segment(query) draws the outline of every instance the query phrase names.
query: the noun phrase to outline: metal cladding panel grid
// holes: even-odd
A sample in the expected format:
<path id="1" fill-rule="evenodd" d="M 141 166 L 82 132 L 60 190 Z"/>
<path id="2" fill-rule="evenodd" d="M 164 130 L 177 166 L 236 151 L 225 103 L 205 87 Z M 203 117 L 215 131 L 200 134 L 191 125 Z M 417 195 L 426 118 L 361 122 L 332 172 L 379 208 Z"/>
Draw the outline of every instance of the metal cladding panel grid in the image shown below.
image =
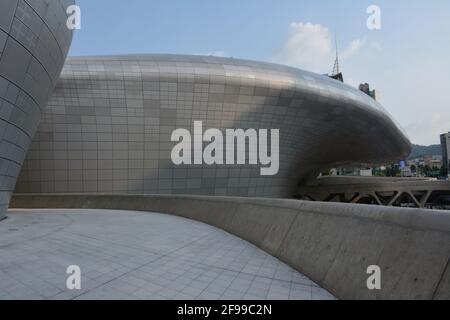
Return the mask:
<path id="1" fill-rule="evenodd" d="M 0 4 L 0 218 L 5 214 L 11 193 L 14 189 L 17 177 L 29 146 L 38 126 L 42 111 L 45 107 L 61 71 L 72 37 L 72 32 L 67 29 L 66 24 L 67 16 L 66 12 L 67 6 L 75 2 L 69 0 L 2 0 Z"/>
<path id="2" fill-rule="evenodd" d="M 167 55 L 144 55 L 138 56 L 82 57 L 68 59 L 30 150 L 18 183 L 16 192 L 49 193 L 129 193 L 192 194 L 242 196 L 292 196 L 298 181 L 310 174 L 337 163 L 357 163 L 400 158 L 409 151 L 409 141 L 379 104 L 359 91 L 334 80 L 308 72 L 278 65 L 226 58 Z M 193 133 L 193 121 L 203 121 L 203 129 L 216 128 L 223 132 L 227 129 L 280 129 L 280 171 L 275 176 L 260 176 L 260 165 L 174 165 L 171 160 L 171 151 L 175 143 L 171 142 L 171 134 L 175 129 L 184 128 Z"/>

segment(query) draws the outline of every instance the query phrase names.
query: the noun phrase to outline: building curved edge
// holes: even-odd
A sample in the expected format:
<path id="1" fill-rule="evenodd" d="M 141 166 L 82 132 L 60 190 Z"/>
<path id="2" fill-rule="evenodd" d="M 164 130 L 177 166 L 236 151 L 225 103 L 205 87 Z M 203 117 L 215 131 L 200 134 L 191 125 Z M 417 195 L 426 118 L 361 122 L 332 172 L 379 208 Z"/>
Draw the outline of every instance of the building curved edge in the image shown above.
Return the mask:
<path id="1" fill-rule="evenodd" d="M 72 40 L 73 32 L 67 28 L 67 6 L 74 4 L 74 0 L 2 0 L 0 4 L 0 219 L 5 217 L 9 201 L 26 154 L 37 129 L 43 111 L 56 84 L 63 66 Z"/>
<path id="2" fill-rule="evenodd" d="M 406 135 L 383 107 L 369 96 L 356 89 L 328 77 L 281 65 L 229 58 L 180 55 L 136 55 L 85 57 L 68 58 L 20 176 L 15 192 L 24 193 L 189 194 L 222 196 L 275 197 L 293 197 L 298 183 L 326 169 L 339 165 L 356 165 L 401 160 L 409 154 L 411 145 Z M 176 143 L 170 142 L 173 130 L 184 128 L 194 133 L 193 121 L 202 121 L 204 130 L 215 127 L 224 133 L 226 129 L 280 129 L 279 172 L 272 176 L 262 176 L 258 165 L 225 165 L 174 165 L 171 160 L 171 150 Z"/>

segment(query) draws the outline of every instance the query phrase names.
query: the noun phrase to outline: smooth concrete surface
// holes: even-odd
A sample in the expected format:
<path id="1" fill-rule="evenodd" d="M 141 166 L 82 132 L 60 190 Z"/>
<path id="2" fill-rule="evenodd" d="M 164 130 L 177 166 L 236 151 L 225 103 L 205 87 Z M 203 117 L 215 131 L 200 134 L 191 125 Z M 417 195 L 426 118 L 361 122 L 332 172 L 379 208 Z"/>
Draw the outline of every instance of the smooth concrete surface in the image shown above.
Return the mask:
<path id="1" fill-rule="evenodd" d="M 224 231 L 199 222 L 170 215 L 135 211 L 91 210 L 15 210 L 9 212 L 9 218 L 0 225 L 0 299 L 228 299 L 291 299 L 295 300 L 324 299 L 335 299 L 329 293 L 295 270 L 251 244 Z M 66 286 L 67 277 L 66 270 L 69 265 L 78 265 L 81 269 L 81 290 L 68 290 Z"/>
<path id="2" fill-rule="evenodd" d="M 225 230 L 247 240 L 301 272 L 340 299 L 450 299 L 450 272 L 449 268 L 450 250 L 450 212 L 440 211 L 345 204 L 270 199 L 159 195 L 148 196 L 106 195 L 14 195 L 11 206 L 25 208 L 92 208 L 142 210 L 168 213 L 204 222 Z M 367 267 L 377 264 L 381 269 L 381 290 L 367 290 Z"/>

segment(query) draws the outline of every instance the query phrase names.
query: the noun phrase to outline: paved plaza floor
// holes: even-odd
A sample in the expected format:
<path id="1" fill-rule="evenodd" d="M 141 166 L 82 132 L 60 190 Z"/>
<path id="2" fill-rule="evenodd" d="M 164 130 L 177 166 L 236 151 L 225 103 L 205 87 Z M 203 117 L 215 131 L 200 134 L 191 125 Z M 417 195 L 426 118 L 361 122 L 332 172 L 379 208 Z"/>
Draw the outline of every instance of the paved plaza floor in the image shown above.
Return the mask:
<path id="1" fill-rule="evenodd" d="M 178 217 L 154 213 L 127 211 L 90 210 L 11 210 L 8 218 L 0 223 L 0 299 L 218 299 L 293 299 L 297 300 L 320 299 L 335 299 L 328 292 L 319 287 L 306 277 L 253 245 L 226 232 L 202 223 Z M 81 290 L 68 290 L 66 283 L 68 277 L 67 268 L 72 265 L 80 266 Z"/>

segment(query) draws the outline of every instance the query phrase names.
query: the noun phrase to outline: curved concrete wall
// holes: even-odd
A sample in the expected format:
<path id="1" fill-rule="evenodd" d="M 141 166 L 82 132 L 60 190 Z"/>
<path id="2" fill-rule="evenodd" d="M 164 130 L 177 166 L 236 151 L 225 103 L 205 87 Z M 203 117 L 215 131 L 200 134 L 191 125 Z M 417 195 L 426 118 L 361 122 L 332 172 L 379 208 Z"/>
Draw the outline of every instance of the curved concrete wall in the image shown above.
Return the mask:
<path id="1" fill-rule="evenodd" d="M 400 159 L 409 153 L 410 143 L 380 104 L 362 92 L 333 79 L 301 70 L 273 64 L 227 58 L 171 55 L 127 55 L 106 57 L 72 57 L 68 59 L 23 168 L 16 191 L 20 193 L 55 193 L 199 194 L 205 195 L 293 197 L 299 180 L 320 170 L 342 164 L 381 162 Z M 171 134 L 175 129 L 186 128 L 193 134 L 193 122 L 202 120 L 204 129 L 217 128 L 223 132 L 227 129 L 280 129 L 280 172 L 273 176 L 260 176 L 260 165 L 174 165 L 171 160 L 171 149 L 177 144 L 171 141 Z"/>
<path id="2" fill-rule="evenodd" d="M 1 0 L 0 5 L 0 220 L 5 214 L 11 193 L 14 189 L 17 177 L 40 120 L 42 111 L 46 105 L 62 69 L 72 38 L 72 33 L 66 26 L 67 15 L 66 10 L 69 5 L 75 3 L 71 0 Z"/>
<path id="3" fill-rule="evenodd" d="M 151 211 L 177 215 L 204 222 L 225 230 L 253 243 L 306 275 L 340 299 L 450 299 L 450 212 L 414 209 L 392 208 L 359 205 L 337 204 L 270 199 L 187 196 L 72 195 L 14 195 L 12 205 L 17 208 L 72 208 L 117 209 Z M 381 290 L 367 290 L 366 281 L 369 276 L 366 272 L 369 265 L 378 265 L 381 269 Z"/>

